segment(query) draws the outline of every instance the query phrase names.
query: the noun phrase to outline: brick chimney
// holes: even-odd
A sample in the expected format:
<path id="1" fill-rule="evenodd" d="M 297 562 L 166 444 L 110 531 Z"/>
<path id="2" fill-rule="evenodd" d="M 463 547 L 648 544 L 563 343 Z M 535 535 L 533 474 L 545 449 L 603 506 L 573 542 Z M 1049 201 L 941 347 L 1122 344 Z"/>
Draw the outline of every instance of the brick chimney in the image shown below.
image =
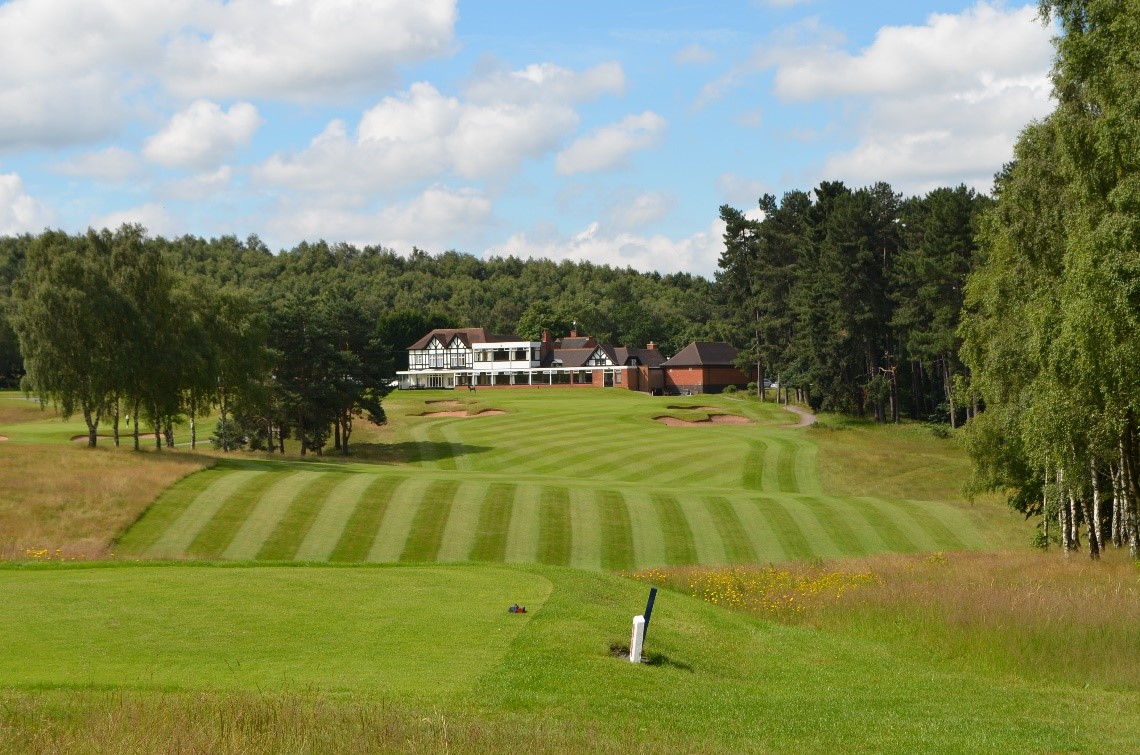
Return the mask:
<path id="1" fill-rule="evenodd" d="M 646 345 L 647 350 L 655 350 L 657 349 L 657 345 L 653 342 L 651 341 Z"/>
<path id="2" fill-rule="evenodd" d="M 544 328 L 542 332 L 540 351 L 540 357 L 544 362 L 547 355 L 553 353 L 554 345 L 552 342 L 549 330 Z"/>
<path id="3" fill-rule="evenodd" d="M 576 324 L 571 330 L 569 334 L 570 339 L 571 338 L 575 338 L 579 337 L 578 330 L 577 332 Z"/>

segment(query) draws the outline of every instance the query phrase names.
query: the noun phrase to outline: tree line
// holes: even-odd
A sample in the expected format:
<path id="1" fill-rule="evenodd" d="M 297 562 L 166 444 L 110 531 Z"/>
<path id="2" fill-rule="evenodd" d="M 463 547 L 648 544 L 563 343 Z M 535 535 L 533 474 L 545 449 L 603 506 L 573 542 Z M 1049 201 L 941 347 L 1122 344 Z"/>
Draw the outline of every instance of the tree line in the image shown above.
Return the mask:
<path id="1" fill-rule="evenodd" d="M 963 186 L 936 189 L 921 197 L 903 197 L 884 182 L 854 190 L 838 182 L 823 182 L 812 191 L 787 192 L 779 202 L 771 194 L 759 198 L 759 220 L 726 204 L 720 211 L 726 225 L 725 246 L 717 271 L 717 288 L 728 319 L 742 346 L 741 367 L 757 369 L 762 384 L 767 378 L 817 409 L 874 417 L 876 421 L 897 421 L 902 417 L 947 421 L 954 427 L 975 413 L 977 403 L 966 390 L 968 371 L 960 358 L 958 328 L 966 277 L 978 263 L 977 232 L 979 217 L 991 203 L 989 198 Z"/>

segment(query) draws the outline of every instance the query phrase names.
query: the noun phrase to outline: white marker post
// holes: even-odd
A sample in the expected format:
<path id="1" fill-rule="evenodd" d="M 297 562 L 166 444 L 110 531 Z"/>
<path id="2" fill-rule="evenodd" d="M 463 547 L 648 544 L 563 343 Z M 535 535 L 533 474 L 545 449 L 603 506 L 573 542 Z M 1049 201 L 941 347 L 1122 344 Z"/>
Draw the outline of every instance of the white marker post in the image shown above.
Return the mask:
<path id="1" fill-rule="evenodd" d="M 645 631 L 645 619 L 643 615 L 633 617 L 631 642 L 630 645 L 630 663 L 640 663 L 642 659 L 642 649 Z"/>

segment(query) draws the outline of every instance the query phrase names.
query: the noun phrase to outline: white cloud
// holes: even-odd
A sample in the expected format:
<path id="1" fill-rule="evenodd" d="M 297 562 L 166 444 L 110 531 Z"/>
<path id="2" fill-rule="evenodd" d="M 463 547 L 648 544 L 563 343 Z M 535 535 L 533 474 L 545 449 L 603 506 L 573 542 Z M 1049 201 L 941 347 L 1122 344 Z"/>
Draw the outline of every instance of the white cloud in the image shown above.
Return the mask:
<path id="1" fill-rule="evenodd" d="M 774 193 L 773 188 L 761 181 L 748 179 L 732 171 L 719 175 L 716 181 L 717 191 L 725 202 L 737 208 L 752 208 L 757 207 L 760 197 L 766 193 Z"/>
<path id="2" fill-rule="evenodd" d="M 123 181 L 139 174 L 143 166 L 142 161 L 137 154 L 118 147 L 110 147 L 100 150 L 79 154 L 64 162 L 55 165 L 51 168 L 60 174 L 109 182 Z"/>
<path id="3" fill-rule="evenodd" d="M 143 151 L 147 158 L 166 167 L 197 168 L 212 167 L 232 151 L 249 143 L 253 135 L 262 123 L 256 107 L 246 102 L 235 103 L 225 112 L 218 104 L 205 100 L 197 100 L 184 110 L 174 115 L 165 127 L 146 141 Z"/>
<path id="4" fill-rule="evenodd" d="M 642 271 L 683 271 L 710 276 L 716 268 L 718 259 L 724 248 L 723 237 L 726 225 L 718 218 L 706 229 L 679 240 L 673 240 L 663 235 L 645 236 L 623 231 L 609 231 L 597 221 L 573 236 L 564 236 L 548 228 L 540 227 L 514 234 L 504 242 L 487 250 L 484 255 L 513 255 L 525 258 L 584 261 L 622 267 L 629 266 Z"/>
<path id="5" fill-rule="evenodd" d="M 652 111 L 647 111 L 639 115 L 628 116 L 618 123 L 599 128 L 587 135 L 576 140 L 556 157 L 556 169 L 561 175 L 610 169 L 622 165 L 633 151 L 653 148 L 661 143 L 667 124 L 666 120 Z"/>
<path id="6" fill-rule="evenodd" d="M 53 213 L 43 204 L 26 193 L 21 177 L 16 173 L 0 174 L 0 235 L 15 235 L 26 232 L 37 233 L 53 222 Z"/>
<path id="7" fill-rule="evenodd" d="M 474 243 L 493 220 L 493 204 L 488 197 L 471 188 L 455 189 L 435 185 L 408 202 L 387 206 L 375 211 L 345 209 L 343 204 L 286 208 L 269 222 L 269 234 L 289 245 L 301 239 L 345 240 L 359 246 L 377 244 L 403 251 L 410 251 L 413 245 L 434 252 L 446 250 L 458 242 Z"/>
<path id="8" fill-rule="evenodd" d="M 186 232 L 185 226 L 175 222 L 164 206 L 157 203 L 147 203 L 143 205 L 94 217 L 89 221 L 88 226 L 97 229 L 116 229 L 125 223 L 142 225 L 152 235 L 160 235 L 175 236 Z"/>
<path id="9" fill-rule="evenodd" d="M 215 170 L 197 174 L 189 177 L 168 182 L 158 187 L 155 193 L 164 198 L 194 202 L 199 202 L 213 198 L 230 187 L 232 180 L 232 168 L 226 164 Z"/>
<path id="10" fill-rule="evenodd" d="M 663 219 L 677 206 L 676 198 L 666 192 L 638 192 L 618 197 L 606 211 L 603 220 L 604 227 L 624 230 L 634 230 L 643 228 Z"/>
<path id="11" fill-rule="evenodd" d="M 261 96 L 288 99 L 325 98 L 346 90 L 388 84 L 400 66 L 450 52 L 457 11 L 455 0 L 340 0 L 331 3 L 318 0 L 235 0 L 212 8 L 207 29 L 180 34 L 171 42 L 164 68 L 170 88 L 186 96 L 232 98 Z"/>
<path id="12" fill-rule="evenodd" d="M 838 49 L 815 50 L 815 54 L 787 56 L 776 72 L 775 93 L 782 98 L 806 100 L 864 94 L 888 94 L 899 95 L 974 88 L 987 79 L 1017 79 L 1040 76 L 1043 70 L 1047 71 L 1053 50 L 1050 41 L 1050 32 L 1041 26 L 1035 5 L 1009 10 L 980 1 L 976 6 L 957 14 L 931 14 L 925 26 L 883 27 L 872 44 L 855 56 Z"/>
<path id="13" fill-rule="evenodd" d="M 0 147 L 39 145 L 54 146 L 95 141 L 119 130 L 128 113 L 123 97 L 137 85 L 137 74 L 153 68 L 161 58 L 163 31 L 180 26 L 207 4 L 204 0 L 172 0 L 168 2 L 125 3 L 114 0 L 14 0 L 0 4 Z"/>
<path id="14" fill-rule="evenodd" d="M 938 186 L 962 182 L 988 192 L 994 172 L 1012 156 L 1012 144 L 1027 121 L 1046 115 L 1053 107 L 1050 99 L 1051 31 L 1040 23 L 1035 6 L 1008 9 L 982 1 L 959 14 L 932 14 L 923 26 L 883 27 L 870 46 L 854 55 L 829 44 L 769 51 L 769 59 L 777 61 L 774 90 L 786 100 L 845 101 L 840 121 L 830 124 L 830 132 L 851 134 L 853 146 L 826 158 L 819 167 L 819 179 L 838 179 L 856 185 L 885 179 L 906 193 L 922 193 Z"/>
<path id="15" fill-rule="evenodd" d="M 0 148 L 91 143 L 120 132 L 133 111 L 132 97 L 155 87 L 189 98 L 238 99 L 242 98 L 295 99 L 332 98 L 392 81 L 399 66 L 451 52 L 457 14 L 455 0 L 339 0 L 330 3 L 319 0 L 145 0 L 10 0 L 0 3 Z"/>
<path id="16" fill-rule="evenodd" d="M 500 70 L 489 71 L 467 85 L 464 94 L 467 100 L 477 103 L 528 103 L 541 100 L 550 100 L 562 103 L 575 103 L 589 101 L 605 94 L 620 95 L 625 92 L 626 78 L 620 63 L 606 62 L 578 72 L 549 63 L 532 64 L 520 70 Z"/>
<path id="17" fill-rule="evenodd" d="M 353 135 L 342 120 L 333 121 L 299 154 L 276 153 L 255 171 L 256 179 L 264 185 L 282 185 L 320 191 L 367 190 L 385 191 L 450 174 L 469 180 L 501 180 L 513 175 L 524 159 L 538 159 L 553 151 L 578 128 L 577 102 L 621 89 L 625 81 L 619 65 L 606 64 L 577 73 L 552 65 L 536 65 L 510 73 L 496 72 L 467 86 L 468 99 L 445 95 L 429 82 L 417 82 L 401 93 L 385 98 L 363 113 Z"/>
<path id="18" fill-rule="evenodd" d="M 690 44 L 677 52 L 674 56 L 674 62 L 679 65 L 702 65 L 711 63 L 716 60 L 716 54 L 711 50 L 699 44 Z"/>

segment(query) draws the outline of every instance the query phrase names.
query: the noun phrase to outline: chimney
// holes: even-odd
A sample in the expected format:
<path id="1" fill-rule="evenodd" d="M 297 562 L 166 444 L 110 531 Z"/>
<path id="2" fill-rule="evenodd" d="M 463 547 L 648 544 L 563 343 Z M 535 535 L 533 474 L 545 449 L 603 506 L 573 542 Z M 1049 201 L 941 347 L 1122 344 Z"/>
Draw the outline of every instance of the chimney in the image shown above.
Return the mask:
<path id="1" fill-rule="evenodd" d="M 554 348 L 554 344 L 552 343 L 549 330 L 544 328 L 542 332 L 540 351 L 540 359 L 545 362 L 547 356 L 553 353 Z"/>
<path id="2" fill-rule="evenodd" d="M 576 327 L 573 327 L 570 332 L 569 335 L 570 338 L 577 338 L 578 336 L 578 332 Z"/>
<path id="3" fill-rule="evenodd" d="M 651 341 L 646 345 L 647 350 L 655 350 L 657 349 L 657 345 L 653 342 Z"/>

